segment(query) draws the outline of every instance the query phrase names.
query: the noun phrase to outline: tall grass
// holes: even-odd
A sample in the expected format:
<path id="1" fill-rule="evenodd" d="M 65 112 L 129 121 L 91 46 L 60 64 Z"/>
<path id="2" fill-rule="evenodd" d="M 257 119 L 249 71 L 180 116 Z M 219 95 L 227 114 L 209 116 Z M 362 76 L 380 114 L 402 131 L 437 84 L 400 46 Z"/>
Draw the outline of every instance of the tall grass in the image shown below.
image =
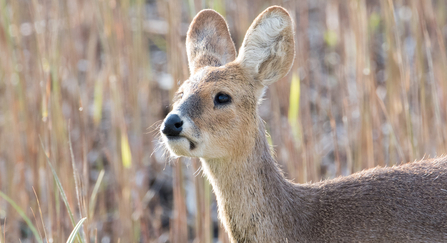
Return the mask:
<path id="1" fill-rule="evenodd" d="M 203 8 L 213 8 L 227 18 L 235 44 L 239 46 L 252 20 L 269 5 L 277 4 L 286 7 L 294 18 L 296 30 L 296 58 L 291 74 L 270 87 L 259 110 L 264 119 L 277 160 L 289 178 L 297 182 L 313 181 L 348 174 L 377 165 L 388 166 L 447 153 L 447 55 L 446 51 L 447 25 L 447 7 L 443 0 L 419 1 L 397 0 L 308 1 L 162 0 L 153 1 L 79 0 L 72 1 L 40 0 L 24 1 L 0 0 L 0 192 L 0 242 L 67 242 L 184 242 L 229 242 L 217 219 L 216 204 L 209 182 L 200 174 L 200 163 L 197 159 L 169 161 L 157 147 L 157 133 L 160 122 L 169 111 L 172 95 L 180 84 L 189 76 L 184 42 L 187 28 L 194 15 Z"/>

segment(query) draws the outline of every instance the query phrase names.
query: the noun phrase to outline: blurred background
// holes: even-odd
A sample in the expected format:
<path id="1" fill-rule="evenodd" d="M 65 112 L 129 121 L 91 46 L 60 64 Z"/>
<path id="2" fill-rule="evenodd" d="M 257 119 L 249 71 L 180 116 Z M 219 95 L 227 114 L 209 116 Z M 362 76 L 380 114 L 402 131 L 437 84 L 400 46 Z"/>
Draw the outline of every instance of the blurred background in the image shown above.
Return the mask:
<path id="1" fill-rule="evenodd" d="M 161 121 L 170 110 L 171 98 L 178 86 L 189 76 L 185 48 L 185 35 L 190 22 L 197 12 L 204 8 L 213 8 L 227 19 L 233 39 L 239 49 L 246 31 L 255 17 L 267 7 L 276 4 L 288 9 L 296 24 L 296 59 L 289 75 L 270 87 L 259 110 L 264 119 L 278 162 L 288 178 L 301 183 L 337 177 L 376 166 L 389 166 L 445 154 L 447 150 L 447 57 L 446 53 L 447 29 L 447 5 L 445 0 L 351 0 L 264 1 L 212 0 L 134 0 L 128 1 L 106 0 L 0 0 L 0 242 L 65 242 L 77 224 L 81 225 L 76 242 L 229 242 L 216 217 L 216 203 L 210 186 L 200 171 L 200 163 L 195 159 L 168 159 L 159 148 L 158 129 Z"/>

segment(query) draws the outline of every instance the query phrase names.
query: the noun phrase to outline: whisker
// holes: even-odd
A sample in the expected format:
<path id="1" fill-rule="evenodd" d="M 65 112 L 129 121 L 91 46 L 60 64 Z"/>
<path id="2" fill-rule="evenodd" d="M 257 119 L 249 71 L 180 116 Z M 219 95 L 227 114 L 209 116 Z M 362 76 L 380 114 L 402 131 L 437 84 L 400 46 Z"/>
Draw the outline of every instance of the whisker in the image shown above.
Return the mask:
<path id="1" fill-rule="evenodd" d="M 159 120 L 155 122 L 149 127 L 145 129 L 150 131 L 147 132 L 147 133 L 144 134 L 149 134 L 155 132 L 159 132 L 159 130 L 163 122 L 163 120 Z M 152 130 L 149 130 L 150 129 Z"/>
<path id="2" fill-rule="evenodd" d="M 200 172 L 203 172 L 202 167 L 203 166 L 199 166 L 198 168 L 193 174 L 194 177 L 197 177 Z"/>

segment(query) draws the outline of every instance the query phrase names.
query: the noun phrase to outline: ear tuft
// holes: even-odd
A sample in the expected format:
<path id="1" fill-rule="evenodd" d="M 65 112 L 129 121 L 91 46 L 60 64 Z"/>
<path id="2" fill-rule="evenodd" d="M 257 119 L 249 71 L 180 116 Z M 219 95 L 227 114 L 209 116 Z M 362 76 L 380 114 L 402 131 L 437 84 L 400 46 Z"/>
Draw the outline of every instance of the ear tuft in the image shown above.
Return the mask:
<path id="1" fill-rule="evenodd" d="M 294 47 L 295 46 L 294 39 L 293 23 L 288 13 L 284 8 L 278 6 L 274 6 L 267 9 L 258 16 L 254 21 L 247 32 L 242 45 L 237 59 L 246 70 L 252 75 L 255 80 L 259 80 L 264 85 L 268 85 L 285 76 L 289 71 L 293 63 L 295 54 Z"/>
<path id="2" fill-rule="evenodd" d="M 220 66 L 225 64 L 234 60 L 236 55 L 236 51 L 234 43 L 231 38 L 226 21 L 224 19 L 220 14 L 213 10 L 207 9 L 199 12 L 193 20 L 187 33 L 186 43 L 189 66 L 191 74 L 193 74 L 201 68 L 205 66 Z"/>

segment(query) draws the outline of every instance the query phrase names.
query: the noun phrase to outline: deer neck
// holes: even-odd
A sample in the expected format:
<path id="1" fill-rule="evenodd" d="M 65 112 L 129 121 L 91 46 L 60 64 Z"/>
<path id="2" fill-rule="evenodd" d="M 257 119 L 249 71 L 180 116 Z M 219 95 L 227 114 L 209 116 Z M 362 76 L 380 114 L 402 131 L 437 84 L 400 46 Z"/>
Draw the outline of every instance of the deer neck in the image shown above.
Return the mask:
<path id="1" fill-rule="evenodd" d="M 293 184 L 286 180 L 272 157 L 265 133 L 263 122 L 259 119 L 254 146 L 243 156 L 220 159 L 201 159 L 203 169 L 213 187 L 218 204 L 219 216 L 226 229 L 236 242 L 250 242 L 257 239 L 268 239 L 264 237 L 282 237 L 274 234 L 282 231 L 274 230 L 292 222 L 296 223 L 305 224 L 300 218 L 305 218 L 310 206 L 309 199 L 304 187 Z"/>

